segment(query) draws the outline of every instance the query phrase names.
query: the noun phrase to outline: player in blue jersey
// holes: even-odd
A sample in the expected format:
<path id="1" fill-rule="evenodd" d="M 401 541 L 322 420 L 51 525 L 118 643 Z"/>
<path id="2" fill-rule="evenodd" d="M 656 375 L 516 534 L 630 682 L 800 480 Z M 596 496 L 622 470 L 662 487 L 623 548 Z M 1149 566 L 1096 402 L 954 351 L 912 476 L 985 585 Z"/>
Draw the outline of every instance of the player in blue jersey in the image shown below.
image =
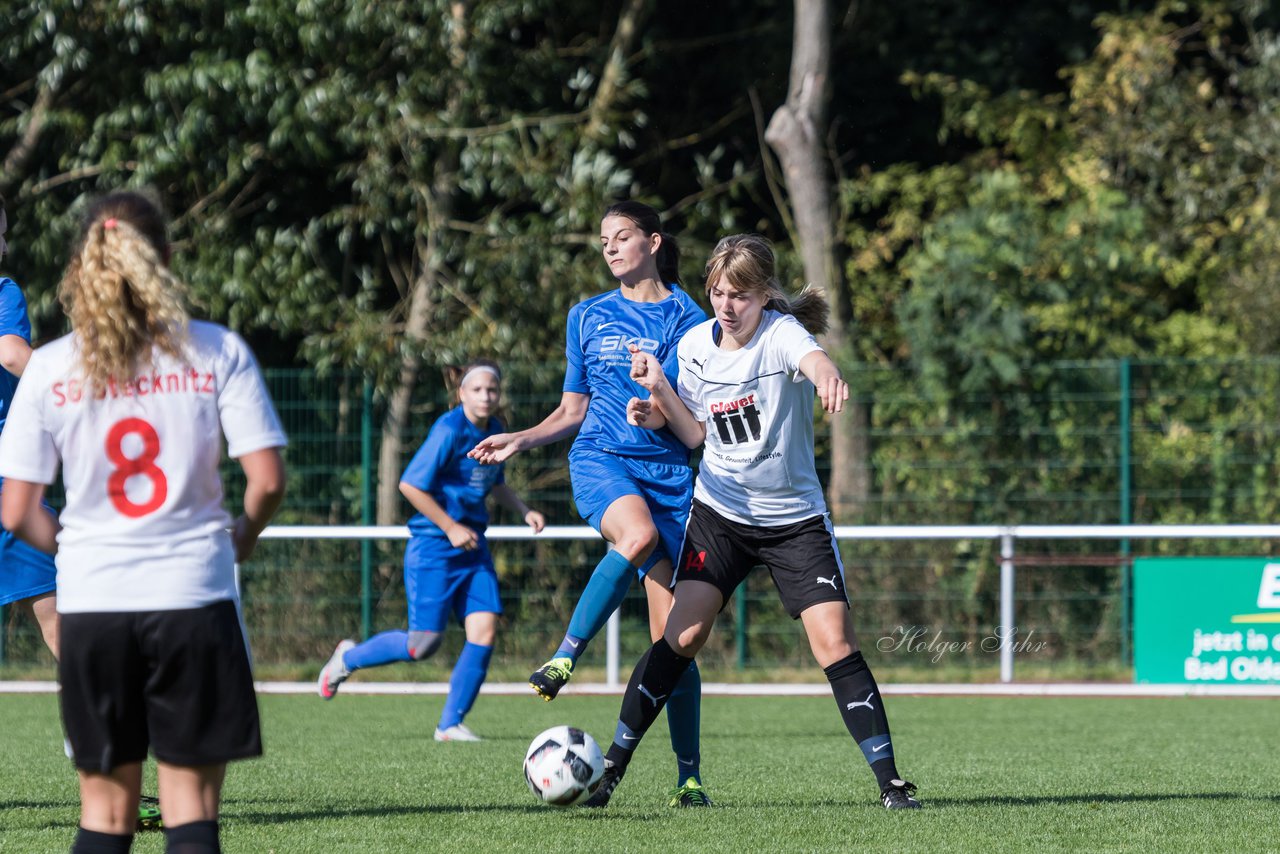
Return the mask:
<path id="1" fill-rule="evenodd" d="M 0 606 L 14 602 L 31 611 L 39 626 L 45 642 L 56 659 L 59 653 L 55 593 L 55 566 L 53 557 L 42 552 L 19 540 L 7 531 L 0 529 Z M 0 431 L 3 429 L 18 381 L 31 355 L 31 331 L 25 299 L 20 287 L 10 278 L 0 273 L 0 401 Z M 0 197 L 0 260 L 7 254 L 7 218 L 3 197 Z"/>
<path id="2" fill-rule="evenodd" d="M 629 375 L 631 346 L 652 354 L 675 378 L 675 346 L 685 332 L 705 319 L 705 313 L 679 284 L 679 250 L 674 238 L 663 232 L 658 212 L 646 205 L 626 200 L 608 207 L 601 221 L 601 250 L 619 288 L 580 302 L 569 311 L 566 339 L 567 367 L 560 406 L 535 427 L 519 432 L 492 436 L 477 445 L 471 456 L 485 463 L 500 462 L 525 449 L 542 446 L 577 434 L 569 454 L 571 482 L 579 514 L 613 546 L 594 570 L 570 620 L 568 631 L 553 657 L 529 677 L 531 686 L 546 700 L 553 699 L 570 678 L 579 656 L 625 597 L 634 576 L 642 577 L 648 605 L 651 637 L 661 638 L 671 604 L 672 561 L 678 553 L 693 493 L 688 449 L 669 430 L 644 431 L 626 422 L 626 407 L 635 389 Z M 704 806 L 711 803 L 701 784 L 699 747 L 700 675 L 691 667 L 669 700 L 668 717 L 678 767 L 677 788 L 671 795 L 671 805 Z"/>
<path id="3" fill-rule="evenodd" d="M 357 645 L 351 640 L 342 640 L 319 676 L 319 694 L 331 700 L 342 683 L 356 670 L 392 663 L 425 660 L 438 650 L 450 611 L 464 624 L 466 642 L 451 675 L 449 693 L 434 737 L 438 741 L 480 741 L 463 722 L 485 681 L 493 647 L 498 615 L 502 613 L 497 576 L 484 534 L 489 518 L 485 497 L 492 493 L 499 503 L 521 516 L 536 534 L 545 527 L 544 515 L 529 508 L 504 481 L 502 466 L 484 466 L 466 456 L 469 449 L 503 428 L 496 414 L 500 396 L 500 370 L 494 362 L 479 359 L 465 369 L 457 387 L 460 404 L 439 417 L 404 473 L 399 489 L 417 512 L 409 521 L 410 537 L 404 560 L 404 579 L 409 612 L 408 629 L 382 632 Z"/>

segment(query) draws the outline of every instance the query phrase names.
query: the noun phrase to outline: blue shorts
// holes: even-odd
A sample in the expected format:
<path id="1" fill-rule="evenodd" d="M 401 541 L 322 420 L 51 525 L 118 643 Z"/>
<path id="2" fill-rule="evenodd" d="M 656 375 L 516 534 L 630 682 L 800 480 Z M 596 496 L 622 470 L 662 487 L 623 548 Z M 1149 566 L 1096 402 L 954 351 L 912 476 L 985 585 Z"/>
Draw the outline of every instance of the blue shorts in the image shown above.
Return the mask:
<path id="1" fill-rule="evenodd" d="M 570 476 L 576 505 L 581 517 L 599 532 L 604 513 L 618 498 L 633 494 L 644 499 L 659 535 L 659 544 L 638 571 L 641 578 L 661 559 L 674 561 L 680 552 L 693 495 L 693 470 L 686 465 L 677 465 L 625 457 L 591 449 L 572 449 L 569 455 Z"/>
<path id="2" fill-rule="evenodd" d="M 470 614 L 480 612 L 502 614 L 497 575 L 484 537 L 466 562 L 455 557 L 443 558 L 442 551 L 454 551 L 444 539 L 442 548 L 439 537 L 412 537 L 406 550 L 404 565 L 404 579 L 408 609 L 409 631 L 443 632 L 450 612 L 461 622 Z"/>
<path id="3" fill-rule="evenodd" d="M 53 557 L 38 550 L 19 540 L 10 532 L 0 529 L 0 606 L 55 591 L 56 570 Z"/>

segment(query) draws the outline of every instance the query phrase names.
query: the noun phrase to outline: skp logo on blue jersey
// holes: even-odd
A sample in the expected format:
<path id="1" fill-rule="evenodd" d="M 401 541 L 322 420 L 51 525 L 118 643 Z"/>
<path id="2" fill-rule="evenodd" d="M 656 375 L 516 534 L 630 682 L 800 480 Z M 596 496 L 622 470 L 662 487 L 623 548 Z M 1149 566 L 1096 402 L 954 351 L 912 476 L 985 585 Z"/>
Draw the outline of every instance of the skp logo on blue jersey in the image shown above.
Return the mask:
<path id="1" fill-rule="evenodd" d="M 640 336 L 632 336 L 612 334 L 604 336 L 599 339 L 599 353 L 610 353 L 616 351 L 630 352 L 631 347 L 635 346 L 646 352 L 656 353 L 660 345 L 658 341 Z"/>

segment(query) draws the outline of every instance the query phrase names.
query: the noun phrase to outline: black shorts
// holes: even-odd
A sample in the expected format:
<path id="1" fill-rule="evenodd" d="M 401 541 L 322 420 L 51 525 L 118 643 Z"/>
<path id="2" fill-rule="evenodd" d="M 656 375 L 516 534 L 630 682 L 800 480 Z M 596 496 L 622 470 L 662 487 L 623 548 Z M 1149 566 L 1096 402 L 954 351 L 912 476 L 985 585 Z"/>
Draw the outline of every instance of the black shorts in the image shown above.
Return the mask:
<path id="1" fill-rule="evenodd" d="M 208 765 L 262 755 L 258 709 L 247 648 L 235 604 L 228 600 L 198 608 L 166 611 L 69 613 L 60 616 L 60 658 L 61 706 L 64 726 L 78 769 L 104 774 L 123 764 L 143 761 L 150 747 L 159 761 L 182 766 Z"/>
<path id="2" fill-rule="evenodd" d="M 812 605 L 828 602 L 840 602 L 848 606 L 841 564 L 833 530 L 825 514 L 798 522 L 774 527 L 745 525 L 726 519 L 704 504 L 693 500 L 682 552 L 673 583 L 686 580 L 704 581 L 718 587 L 727 603 L 733 592 L 756 565 L 764 565 L 769 571 L 785 608 L 793 620 Z"/>

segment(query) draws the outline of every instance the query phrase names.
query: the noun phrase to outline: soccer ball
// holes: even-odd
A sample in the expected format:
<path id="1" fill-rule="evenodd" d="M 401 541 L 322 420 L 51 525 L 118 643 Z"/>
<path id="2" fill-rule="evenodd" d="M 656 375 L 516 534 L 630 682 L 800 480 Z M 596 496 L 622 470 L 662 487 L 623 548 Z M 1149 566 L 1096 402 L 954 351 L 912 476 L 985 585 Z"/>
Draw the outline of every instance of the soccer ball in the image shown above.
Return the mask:
<path id="1" fill-rule="evenodd" d="M 562 725 L 549 728 L 534 738 L 527 751 L 523 764 L 525 780 L 533 794 L 549 805 L 560 807 L 572 806 L 586 800 L 599 786 L 604 770 L 604 758 L 598 745 L 588 733 L 571 726 Z"/>

